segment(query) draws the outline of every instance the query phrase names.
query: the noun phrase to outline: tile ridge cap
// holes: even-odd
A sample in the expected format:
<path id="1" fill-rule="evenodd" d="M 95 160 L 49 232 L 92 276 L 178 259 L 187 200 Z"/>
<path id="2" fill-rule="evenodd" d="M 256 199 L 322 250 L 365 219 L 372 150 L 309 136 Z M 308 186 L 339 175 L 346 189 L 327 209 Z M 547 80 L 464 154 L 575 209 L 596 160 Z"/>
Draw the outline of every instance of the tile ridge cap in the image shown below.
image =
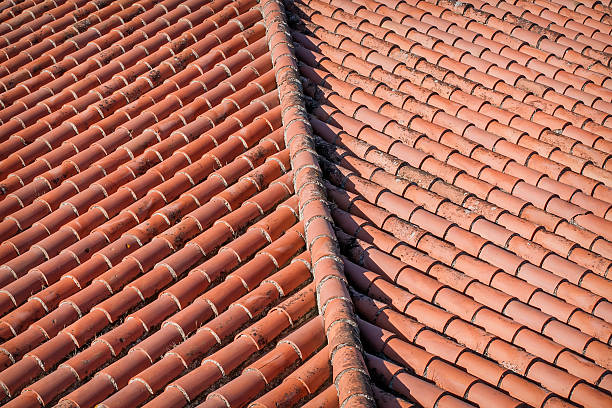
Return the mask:
<path id="1" fill-rule="evenodd" d="M 280 0 L 263 0 L 260 5 L 266 29 L 266 34 L 279 94 L 286 145 L 289 149 L 294 178 L 295 191 L 299 199 L 299 216 L 304 223 L 307 247 L 311 254 L 312 264 L 311 270 L 316 288 L 318 311 L 323 318 L 327 340 L 330 347 L 330 361 L 332 368 L 332 378 L 338 394 L 340 408 L 356 406 L 363 407 L 376 407 L 371 382 L 365 362 L 353 305 L 349 292 L 327 198 L 326 191 L 314 144 L 313 133 L 306 109 L 293 42 L 289 34 L 284 6 Z"/>

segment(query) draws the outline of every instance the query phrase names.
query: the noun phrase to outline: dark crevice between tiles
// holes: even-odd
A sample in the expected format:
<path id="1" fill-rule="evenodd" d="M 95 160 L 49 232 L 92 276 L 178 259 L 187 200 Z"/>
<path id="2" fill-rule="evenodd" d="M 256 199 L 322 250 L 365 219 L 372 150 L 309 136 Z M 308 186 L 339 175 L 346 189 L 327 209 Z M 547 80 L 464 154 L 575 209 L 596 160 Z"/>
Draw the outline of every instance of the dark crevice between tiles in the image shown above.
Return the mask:
<path id="1" fill-rule="evenodd" d="M 338 171 L 332 161 L 334 157 L 340 159 L 336 152 L 335 145 L 322 141 L 321 137 L 316 134 L 316 142 L 317 152 L 321 155 L 320 160 L 320 164 L 325 174 L 330 175 Z M 362 265 L 362 261 L 351 256 L 351 250 L 359 247 L 356 237 L 343 230 L 342 228 L 335 226 L 335 230 L 339 245 L 341 254 L 351 261 L 359 265 Z M 366 353 L 373 355 L 381 359 L 403 367 L 405 371 L 435 386 L 434 382 L 427 378 L 419 376 L 411 367 L 403 366 L 401 362 L 391 359 L 383 353 L 372 349 L 365 345 L 368 342 L 363 342 Z M 407 397 L 390 388 L 391 383 L 386 384 L 378 382 L 375 384 L 382 390 L 392 395 L 398 399 L 404 401 Z M 348 274 L 347 279 L 349 283 L 349 292 L 354 303 L 357 296 L 367 296 L 354 288 L 354 282 Z M 355 311 L 357 317 L 375 325 L 375 323 L 369 321 L 357 311 Z M 374 380 L 378 380 L 376 372 L 369 372 Z M 330 199 L 331 204 L 335 207 L 336 203 Z M 421 348 L 418 344 L 410 343 L 415 346 Z M 461 397 L 456 397 L 470 403 Z M 441 334 L 443 337 L 448 338 L 445 334 Z M 463 370 L 462 367 L 456 367 Z"/>
<path id="2" fill-rule="evenodd" d="M 81 378 L 55 398 L 49 405 L 58 403 L 60 399 L 84 385 L 95 376 L 95 374 L 129 354 L 130 350 L 155 332 L 160 329 L 163 320 L 159 325 L 151 327 L 141 337 L 134 341 L 120 353 L 107 361 L 88 376 Z M 98 338 L 122 325 L 130 315 L 158 299 L 158 296 L 152 296 L 143 302 L 126 311 L 122 316 L 113 323 L 106 326 L 94 337 L 85 343 L 79 348 L 67 355 L 54 366 L 55 368 L 88 349 Z M 224 338 L 221 344 L 216 344 L 206 354 L 210 355 L 234 341 L 234 335 L 251 326 L 272 309 L 285 300 L 298 292 L 313 281 L 309 279 L 292 291 L 266 307 L 253 319 L 247 321 L 228 336 Z M 196 406 L 205 400 L 207 393 L 238 377 L 241 373 L 242 369 L 265 354 L 276 346 L 276 342 L 271 342 L 265 348 L 254 354 L 239 367 L 234 370 L 231 375 L 223 378 L 188 406 Z M 209 287 L 200 296 L 213 289 L 221 283 L 230 275 L 253 259 L 260 251 L 264 251 L 270 244 L 252 253 L 248 258 L 244 258 L 238 265 L 219 276 L 216 280 L 212 281 Z M 276 211 L 278 205 L 265 213 L 254 219 L 234 235 L 234 239 L 244 234 L 248 228 Z M 200 262 L 184 272 L 183 277 L 217 255 L 222 246 L 207 254 Z M 288 328 L 279 335 L 278 341 L 309 320 L 309 318 L 302 318 L 298 324 Z M 202 360 L 196 360 L 180 374 L 177 379 L 201 365 Z M 272 275 L 290 264 L 290 260 L 262 279 L 262 283 Z M 54 369 L 48 369 L 33 380 L 32 384 L 43 378 Z M 179 281 L 171 281 L 165 286 L 159 289 L 159 294 Z M 159 392 L 151 396 L 147 401 L 151 400 L 164 391 L 163 387 Z M 313 309 L 308 316 L 315 314 L 317 310 Z M 244 295 L 249 293 L 260 285 L 260 283 Z M 206 325 L 213 318 L 202 324 L 202 327 Z M 178 344 L 168 347 L 169 351 Z M 219 311 L 220 315 L 228 309 Z M 197 332 L 193 332 L 188 338 L 192 336 Z M 153 362 L 158 362 L 160 358 Z"/>
<path id="3" fill-rule="evenodd" d="M 103 370 L 117 361 L 123 358 L 129 354 L 131 348 L 147 338 L 150 335 L 151 331 L 159 329 L 159 326 L 150 329 L 150 331 L 145 333 L 135 341 L 131 343 L 132 347 L 127 347 L 126 347 L 118 354 L 110 359 L 86 377 L 81 378 L 63 391 L 48 404 L 46 406 L 52 407 L 59 403 L 62 398 L 76 390 L 86 383 L 93 379 L 98 372 Z M 126 317 L 122 317 L 113 324 L 108 326 L 96 336 L 81 347 L 68 355 L 56 365 L 56 367 L 76 356 L 80 353 L 87 350 L 96 340 L 106 333 L 113 330 L 123 324 Z M 32 381 L 32 384 L 45 377 L 52 370 L 48 370 Z M 126 316 L 139 309 L 139 307 L 137 306 L 126 313 Z"/>
<path id="4" fill-rule="evenodd" d="M 316 309 L 313 308 L 310 312 L 302 317 L 294 326 L 290 326 L 278 335 L 275 339 L 231 371 L 230 375 L 222 377 L 192 401 L 184 406 L 188 407 L 195 407 L 204 402 L 209 394 L 240 376 L 245 368 L 275 348 L 278 342 L 316 315 Z M 201 365 L 203 360 L 235 341 L 235 336 L 256 323 L 277 306 L 299 292 L 311 283 L 313 279 L 308 279 L 298 286 L 291 292 L 278 297 L 278 299 L 264 308 L 254 317 L 235 329 L 232 333 L 224 337 L 221 342 L 216 344 L 207 351 L 202 359 L 196 359 L 167 385 L 174 382 Z M 268 244 L 248 257 L 214 281 L 210 285 L 200 296 L 205 294 L 219 285 L 230 275 L 245 265 L 261 252 L 267 250 Z M 271 276 L 291 264 L 291 259 L 281 265 L 261 280 L 259 284 L 235 300 L 232 304 L 250 293 L 257 288 Z M 276 206 L 268 212 L 262 215 L 243 229 L 236 237 L 247 231 L 249 226 L 253 224 L 276 211 Z M 212 317 L 200 325 L 199 329 L 205 327 L 215 318 L 228 310 L 232 305 L 223 310 L 219 310 L 219 315 Z M 220 247 L 201 263 L 192 267 L 186 274 L 214 256 L 223 247 Z M 149 397 L 143 404 L 152 400 L 164 392 L 164 386 L 159 391 Z M 266 388 L 263 392 L 252 398 L 252 402 L 270 389 Z M 293 259 L 303 254 L 303 248 L 301 252 L 296 253 Z M 188 339 L 197 333 L 197 329 L 186 338 Z M 175 345 L 168 348 L 168 352 L 173 349 Z M 299 362 L 295 362 L 295 367 L 300 366 Z M 154 364 L 162 359 L 162 355 Z"/>
<path id="5" fill-rule="evenodd" d="M 106 326 L 95 336 L 78 348 L 67 355 L 62 359 L 52 368 L 48 368 L 30 382 L 32 384 L 47 376 L 51 372 L 58 368 L 57 367 L 90 348 L 94 342 L 105 334 L 121 326 L 126 321 L 126 317 L 130 315 L 145 306 L 150 302 L 157 298 L 149 298 L 147 303 L 137 305 L 130 309 L 113 323 Z M 55 406 L 61 399 L 92 379 L 98 372 L 129 354 L 131 347 L 125 347 L 122 352 L 114 356 L 99 367 L 86 377 L 81 378 L 57 396 L 45 406 Z M 149 332 L 146 332 L 136 340 L 131 343 L 132 347 L 144 340 L 151 334 L 151 332 L 157 330 L 159 326 L 153 328 L 149 328 Z M 175 282 L 162 289 L 164 290 Z"/>
<path id="6" fill-rule="evenodd" d="M 323 144 L 319 136 L 315 135 L 315 143 L 317 150 L 320 155 L 319 164 L 324 174 L 328 174 L 331 170 L 326 159 L 336 154 L 334 146 L 328 143 Z M 407 401 L 405 396 L 400 394 L 388 387 L 388 384 L 384 384 L 373 382 L 379 389 L 388 394 L 394 398 L 406 404 L 412 403 Z M 316 100 L 308 95 L 308 91 L 303 96 L 308 113 L 312 113 L 314 109 L 320 105 Z M 327 382 L 320 387 L 317 393 L 306 397 L 301 402 L 305 402 L 308 398 L 313 399 L 320 394 L 324 392 L 331 383 L 331 378 Z M 364 347 L 365 352 L 371 353 L 384 360 L 397 364 L 397 362 L 390 360 L 385 355 L 368 350 Z M 341 254 L 345 255 L 346 248 L 342 248 L 345 244 L 339 241 Z M 320 92 L 316 86 L 307 90 L 316 94 Z M 349 280 L 349 291 L 354 292 L 350 285 Z M 333 207 L 335 204 L 330 199 L 330 203 Z M 410 406 L 418 407 L 422 406 L 417 404 Z M 372 380 L 374 380 L 374 376 L 370 373 Z M 355 315 L 361 318 L 356 311 Z M 430 382 L 427 378 L 422 380 Z M 308 86 L 308 84 L 303 83 L 303 85 Z M 397 403 L 397 401 L 392 401 L 392 403 Z"/>
<path id="7" fill-rule="evenodd" d="M 275 348 L 278 342 L 286 336 L 307 322 L 314 316 L 316 316 L 316 309 L 313 308 L 310 312 L 301 318 L 294 326 L 290 326 L 278 335 L 275 340 L 267 344 L 264 348 L 253 354 L 239 366 L 233 369 L 229 375 L 222 377 L 206 390 L 201 393 L 198 398 L 185 405 L 188 407 L 195 407 L 206 400 L 207 395 L 240 376 L 245 368 Z M 311 283 L 313 279 L 309 279 L 297 287 L 291 292 L 286 294 L 264 308 L 252 319 L 248 320 L 242 325 L 238 327 L 231 333 L 223 338 L 221 344 L 217 343 L 207 351 L 202 359 L 196 359 L 167 385 L 169 385 L 200 366 L 205 359 L 233 342 L 236 335 L 255 324 L 272 310 L 284 301 L 296 294 Z M 229 275 L 249 262 L 258 252 L 257 252 L 221 277 L 213 282 L 202 295 L 211 290 L 224 281 L 226 276 Z M 290 260 L 262 279 L 262 283 L 273 274 L 290 265 Z M 152 400 L 164 392 L 165 386 L 142 403 L 143 405 Z M 205 326 L 217 316 L 214 316 L 201 324 L 200 328 Z M 261 285 L 260 283 L 242 296 L 235 301 L 250 293 Z M 127 349 L 116 359 L 113 362 L 126 355 L 129 350 Z M 146 333 L 143 337 L 133 344 L 132 348 L 139 342 L 147 337 Z M 219 315 L 229 310 L 229 307 L 219 311 Z M 186 338 L 188 339 L 197 333 L 197 329 Z M 170 352 L 177 344 L 167 348 Z M 153 363 L 159 362 L 163 355 Z M 269 389 L 265 389 L 263 393 L 269 391 Z M 300 366 L 298 361 L 295 366 Z M 198 268 L 195 265 L 192 269 Z M 270 213 L 276 210 L 274 208 Z"/>
<path id="8" fill-rule="evenodd" d="M 363 259 L 359 258 L 356 258 L 352 251 L 353 249 L 357 249 L 359 245 L 355 236 L 349 235 L 351 232 L 342 230 L 341 228 L 337 228 L 336 233 L 340 238 L 339 240 L 341 244 L 342 253 L 349 258 L 348 260 L 367 269 L 367 266 L 363 263 Z M 437 331 L 429 327 L 426 329 L 435 333 L 442 338 L 448 339 L 455 343 L 465 347 L 462 343 L 449 337 L 443 333 Z M 390 361 L 401 365 L 399 361 L 395 361 L 385 356 L 382 356 L 379 352 L 378 354 L 368 349 L 367 350 L 386 361 Z M 570 401 L 556 394 L 550 394 L 550 399 L 554 395 L 554 397 L 568 402 Z M 458 366 L 450 361 L 446 362 L 465 372 L 466 370 L 462 367 Z M 535 386 L 539 386 L 530 379 L 522 377 L 524 378 L 522 379 Z M 391 305 L 385 306 L 405 315 L 404 313 Z M 496 364 L 498 364 L 489 358 L 486 354 L 484 355 L 479 355 L 483 358 Z M 387 298 L 378 298 L 374 296 L 374 299 L 384 302 L 388 302 Z M 328 162 L 328 166 L 332 172 L 333 171 L 334 165 Z M 410 341 L 409 342 L 414 346 L 422 349 L 422 347 Z M 503 379 L 509 372 L 505 372 L 507 373 L 499 379 L 498 385 Z M 374 221 L 367 217 L 363 219 L 371 223 Z M 509 394 L 504 390 L 500 389 L 496 387 L 502 393 Z M 350 282 L 353 283 L 351 276 L 347 276 Z M 352 292 L 353 298 L 358 291 L 354 291 Z M 382 251 L 375 243 L 374 247 Z M 428 374 L 426 369 L 424 375 Z M 426 380 L 426 378 L 420 377 L 421 379 Z M 369 320 L 372 324 L 376 325 L 376 324 Z M 379 267 L 383 268 L 382 263 Z M 372 295 L 363 295 L 367 297 Z M 380 315 L 380 310 L 379 312 L 376 316 Z M 490 384 L 495 387 L 496 384 Z M 326 162 L 328 160 L 321 159 Z M 359 227 L 356 231 L 360 231 Z M 436 307 L 433 303 L 432 306 Z M 424 299 L 420 300 L 424 302 Z M 424 329 L 421 329 L 420 333 Z M 359 315 L 363 318 L 365 317 Z M 400 333 L 395 332 L 396 334 Z"/>
<path id="9" fill-rule="evenodd" d="M 293 5 L 293 0 L 285 0 L 284 3 L 287 10 L 287 19 L 290 27 L 306 34 L 313 35 L 304 24 L 305 14 Z M 326 158 L 335 155 L 335 150 L 334 145 L 323 142 L 321 138 L 313 132 L 315 147 L 319 156 L 319 164 L 323 172 L 324 176 L 329 174 L 330 169 Z M 318 87 L 300 77 L 302 80 L 302 86 L 304 90 L 302 97 L 307 111 L 310 115 L 320 104 L 316 99 L 316 95 L 322 95 Z M 379 384 L 378 382 L 377 386 L 382 390 L 397 399 L 406 403 L 405 397 L 389 388 L 386 384 Z M 329 379 L 325 384 L 320 387 L 317 394 L 311 396 L 313 398 L 325 391 L 330 383 Z M 341 254 L 345 255 L 347 249 L 345 242 L 338 240 Z M 350 285 L 349 280 L 349 292 L 354 294 L 354 290 Z M 333 208 L 335 205 L 333 200 L 329 199 L 329 203 Z M 387 359 L 386 356 L 377 353 L 377 357 Z M 334 227 L 337 232 L 342 230 Z M 302 63 L 298 60 L 298 65 Z M 357 311 L 354 315 L 358 316 Z M 370 377 L 374 380 L 373 376 Z"/>
<path id="10" fill-rule="evenodd" d="M 276 336 L 272 341 L 252 355 L 240 365 L 232 370 L 231 374 L 222 377 L 207 389 L 200 394 L 198 398 L 185 406 L 187 407 L 195 407 L 204 402 L 209 393 L 219 389 L 242 375 L 244 369 L 276 348 L 278 343 L 287 336 L 314 318 L 318 315 L 316 308 L 312 309 L 291 326 L 288 327 Z M 296 368 L 302 365 L 302 360 L 298 359 L 288 367 L 255 396 L 249 400 L 254 401 L 280 384 L 286 376 L 294 372 Z M 311 278 L 294 290 L 267 307 L 259 314 L 259 318 L 266 316 L 269 311 L 284 301 L 297 293 L 312 282 Z M 211 355 L 234 341 L 234 337 L 228 335 L 226 339 L 222 344 L 210 350 L 207 354 Z M 235 335 L 259 321 L 255 319 L 247 322 L 232 334 Z M 192 365 L 183 372 L 181 376 L 199 366 L 202 361 L 195 361 Z M 315 353 L 325 346 L 323 343 L 315 352 Z M 151 397 L 151 399 L 163 392 L 163 388 L 159 393 Z"/>
<path id="11" fill-rule="evenodd" d="M 407 396 L 402 394 L 391 388 L 394 378 L 390 382 L 386 383 L 382 382 L 382 378 L 377 377 L 381 375 L 374 370 L 371 373 L 374 379 L 378 381 L 376 385 L 383 390 L 401 400 L 405 400 Z M 380 359 L 397 365 L 401 365 L 401 362 L 394 361 L 381 352 L 374 350 L 367 346 L 364 346 L 366 353 L 374 356 Z M 360 297 L 366 297 L 368 296 L 351 287 L 350 290 L 351 297 L 354 302 Z M 414 376 L 418 376 L 411 367 L 402 367 L 404 371 Z M 361 319 L 369 323 L 374 324 L 357 312 L 357 316 Z M 423 380 L 435 386 L 435 383 L 427 378 L 419 377 Z M 349 283 L 354 283 L 350 280 L 349 278 Z M 416 403 L 418 401 L 410 401 Z M 422 407 L 422 405 L 418 405 L 416 406 Z"/>
<path id="12" fill-rule="evenodd" d="M 320 156 L 320 164 L 323 170 L 324 174 L 329 175 L 334 172 L 334 166 L 326 160 L 329 159 L 333 162 L 337 162 L 340 158 L 336 154 L 336 146 L 325 142 L 321 142 L 320 136 L 315 135 L 315 142 L 317 150 Z M 317 86 L 306 80 L 303 83 L 306 93 L 315 96 L 314 98 L 307 97 L 306 95 L 305 100 L 307 108 L 310 113 L 318 106 L 316 95 L 321 93 Z M 351 245 L 351 241 L 347 242 L 341 242 L 341 250 L 342 254 L 346 255 Z M 497 390 L 507 395 L 508 395 L 507 391 L 501 389 L 492 384 Z M 448 336 L 442 333 L 437 333 L 442 337 L 451 340 Z M 457 366 L 450 362 L 451 365 L 465 372 L 464 368 Z M 556 397 L 566 401 L 568 400 L 558 395 Z M 468 401 L 462 397 L 464 396 L 456 396 L 464 401 Z M 388 360 L 387 356 L 376 355 Z M 492 361 L 486 356 L 481 356 L 490 361 Z M 533 382 L 529 379 L 523 378 L 528 381 Z M 423 378 L 425 381 L 430 381 L 424 378 Z M 419 347 L 418 345 L 414 344 L 414 346 Z M 294 24 L 294 26 L 300 24 Z M 303 32 L 305 30 L 299 30 Z"/>
<path id="13" fill-rule="evenodd" d="M 336 228 L 337 234 L 342 237 L 340 240 L 343 255 L 346 256 L 348 261 L 364 267 L 362 259 L 356 259 L 351 250 L 360 247 L 357 242 L 357 238 L 341 228 Z M 394 359 L 381 352 L 374 350 L 370 347 L 366 346 L 366 352 L 375 356 L 381 359 L 403 367 L 404 371 L 434 386 L 439 387 L 436 383 L 427 377 L 428 363 L 422 376 L 418 374 L 409 366 L 402 363 L 401 359 Z M 388 299 L 372 297 L 354 288 L 355 281 L 349 276 L 346 277 L 352 285 L 350 289 L 351 296 L 355 302 L 357 298 L 371 299 L 376 300 L 384 304 L 384 307 L 399 313 L 418 323 L 415 319 L 413 319 L 392 305 L 387 303 Z M 439 336 L 454 343 L 460 344 L 450 337 L 429 327 L 424 327 L 415 335 L 418 336 L 423 330 L 428 330 L 435 333 Z M 395 331 L 391 331 L 395 336 L 417 348 L 421 349 L 425 351 L 423 347 L 403 337 L 402 333 Z M 399 398 L 406 398 L 406 396 L 399 393 L 389 387 L 392 382 L 388 384 L 381 384 L 387 391 Z M 374 321 L 361 313 L 357 312 L 359 318 L 375 326 L 379 327 Z M 467 373 L 466 369 L 455 364 L 449 361 L 442 360 L 458 369 Z M 472 403 L 463 396 L 454 394 L 454 397 L 467 403 Z M 506 394 L 507 392 L 498 388 L 492 384 L 497 390 Z M 375 316 L 375 320 L 380 314 L 381 310 Z M 386 345 L 391 338 L 384 342 Z M 488 360 L 491 361 L 488 357 L 482 356 Z M 434 358 L 430 363 L 434 361 L 439 358 Z M 434 303 L 432 306 L 437 307 Z M 419 300 L 425 301 L 423 298 Z"/>

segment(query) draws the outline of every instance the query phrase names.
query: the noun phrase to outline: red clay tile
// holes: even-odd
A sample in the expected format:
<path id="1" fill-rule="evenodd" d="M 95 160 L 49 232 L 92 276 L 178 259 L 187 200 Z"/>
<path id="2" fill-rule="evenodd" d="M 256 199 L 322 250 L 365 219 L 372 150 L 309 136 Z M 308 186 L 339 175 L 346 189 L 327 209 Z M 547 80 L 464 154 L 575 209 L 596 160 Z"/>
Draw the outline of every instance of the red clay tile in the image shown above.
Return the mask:
<path id="1" fill-rule="evenodd" d="M 0 130 L 1 185 L 0 365 L 6 406 L 41 406 L 57 400 L 62 406 L 201 405 L 409 406 L 412 402 L 427 406 L 518 406 L 609 405 L 610 278 L 612 252 L 607 226 L 612 213 L 609 179 L 611 76 L 608 54 L 612 20 L 601 3 L 573 4 L 565 1 L 437 3 L 429 1 L 355 0 L 255 3 L 251 0 L 167 0 L 162 3 L 86 3 L 10 2 L 0 6 L 1 61 Z M 248 360 L 250 365 L 241 374 L 234 369 Z"/>

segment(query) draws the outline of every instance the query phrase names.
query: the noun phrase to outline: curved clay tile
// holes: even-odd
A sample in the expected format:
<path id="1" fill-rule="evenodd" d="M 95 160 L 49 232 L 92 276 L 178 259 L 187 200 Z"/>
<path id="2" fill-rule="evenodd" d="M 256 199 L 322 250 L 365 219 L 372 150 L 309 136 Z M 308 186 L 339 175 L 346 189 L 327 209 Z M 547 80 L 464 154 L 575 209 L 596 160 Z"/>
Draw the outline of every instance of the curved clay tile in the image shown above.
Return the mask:
<path id="1" fill-rule="evenodd" d="M 118 0 L 3 0 L 0 7 L 0 402 L 7 407 L 334 407 L 604 407 L 612 406 L 612 50 L 612 7 L 604 1 L 500 0 Z"/>

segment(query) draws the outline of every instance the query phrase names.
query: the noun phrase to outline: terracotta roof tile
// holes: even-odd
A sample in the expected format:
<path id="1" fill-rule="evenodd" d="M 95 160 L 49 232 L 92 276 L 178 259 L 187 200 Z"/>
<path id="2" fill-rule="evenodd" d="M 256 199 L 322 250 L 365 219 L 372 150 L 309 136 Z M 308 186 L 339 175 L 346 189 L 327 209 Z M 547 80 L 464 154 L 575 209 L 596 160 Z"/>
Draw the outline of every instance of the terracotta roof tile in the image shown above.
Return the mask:
<path id="1" fill-rule="evenodd" d="M 46 30 L 44 21 L 30 29 L 42 38 L 41 46 L 29 46 L 28 32 L 2 37 L 13 46 L 5 47 L 2 141 L 3 214 L 2 275 L 3 386 L 9 406 L 60 404 L 67 406 L 113 405 L 119 403 L 173 405 L 202 400 L 205 374 L 212 385 L 222 376 L 231 381 L 208 396 L 208 405 L 220 398 L 238 402 L 254 401 L 261 390 L 251 387 L 252 395 L 243 394 L 244 381 L 265 384 L 303 360 L 305 369 L 324 360 L 311 360 L 313 353 L 327 358 L 322 320 L 313 317 L 315 299 L 308 252 L 304 252 L 304 223 L 299 222 L 299 199 L 294 195 L 293 174 L 283 124 L 289 113 L 279 102 L 275 72 L 280 47 L 268 47 L 262 11 L 255 2 L 169 2 L 159 3 L 71 3 L 61 6 L 44 1 L 45 7 L 60 14 L 73 7 L 78 13 Z M 323 373 L 311 387 L 296 400 L 317 394 L 331 375 Z M 280 356 L 287 364 L 268 374 L 257 366 Z M 56 17 L 25 3 L 23 16 L 40 14 L 52 22 Z M 25 54 L 39 65 L 35 67 L 19 61 Z M 189 376 L 184 367 L 204 363 Z M 306 237 L 315 232 L 316 219 L 307 228 Z M 243 365 L 246 370 L 242 376 L 232 371 Z M 283 338 L 276 349 L 263 349 Z M 256 357 L 250 367 L 243 363 Z"/>
<path id="2" fill-rule="evenodd" d="M 8 0 L 0 2 L 0 302 L 0 378 L 6 406 L 116 407 L 121 405 L 234 407 L 303 406 L 349 407 L 562 406 L 600 407 L 611 404 L 612 287 L 608 275 L 612 266 L 612 160 L 612 56 L 612 20 L 609 4 L 560 1 L 301 0 L 292 2 L 240 0 L 93 1 Z"/>
<path id="3" fill-rule="evenodd" d="M 458 9 L 456 4 L 352 2 L 324 4 L 315 0 L 294 5 L 304 24 L 295 23 L 294 39 L 311 52 L 300 49 L 301 71 L 308 96 L 312 97 L 313 129 L 324 141 L 318 147 L 329 176 L 331 197 L 342 210 L 333 213 L 337 226 L 345 232 L 338 236 L 347 248 L 345 263 L 353 261 L 365 266 L 362 271 L 350 269 L 349 280 L 359 292 L 388 303 L 387 307 L 412 316 L 387 279 L 469 321 L 480 322 L 488 331 L 549 362 L 547 370 L 568 370 L 567 385 L 550 382 L 537 372 L 540 366 L 526 367 L 518 373 L 558 394 L 544 394 L 537 402 L 517 384 L 504 390 L 533 406 L 564 397 L 583 405 L 598 405 L 582 392 L 567 394 L 561 388 L 577 389 L 577 378 L 589 382 L 596 398 L 608 398 L 607 391 L 597 391 L 608 365 L 587 344 L 608 347 L 609 332 L 578 322 L 585 316 L 601 328 L 610 326 L 604 312 L 609 300 L 606 277 L 609 260 L 594 243 L 607 241 L 605 224 L 610 205 L 602 193 L 609 183 L 606 165 L 609 150 L 594 142 L 600 129 L 584 125 L 600 111 L 599 123 L 606 124 L 605 89 L 585 86 L 593 78 L 579 76 L 579 64 L 591 61 L 605 78 L 607 59 L 597 55 L 597 42 L 588 50 L 575 29 L 582 28 L 579 21 L 555 32 L 534 32 L 537 23 L 554 27 L 541 15 L 545 5 L 533 15 L 520 7 L 524 5 L 474 3 L 472 9 Z M 438 282 L 429 287 L 412 273 L 407 281 L 400 265 L 382 255 L 385 251 L 404 261 L 406 246 L 397 247 L 402 240 L 450 267 L 412 265 Z M 558 357 L 565 346 L 562 355 L 591 358 L 591 375 Z M 416 224 L 423 231 L 417 240 L 390 223 L 393 218 Z M 438 386 L 476 403 L 480 393 L 455 389 L 440 376 Z M 450 287 L 490 309 L 475 308 L 468 312 Z M 453 49 L 473 42 L 487 47 L 473 56 Z M 443 180 L 433 184 L 406 170 L 413 166 Z M 403 46 L 418 58 L 408 65 L 417 72 L 404 69 L 408 56 L 393 45 Z M 374 38 L 363 34 L 376 32 L 376 24 L 396 32 L 400 37 L 387 33 Z M 351 236 L 368 241 L 372 246 L 356 252 Z M 441 33 L 452 28 L 464 38 L 463 43 Z M 437 348 L 435 355 L 456 365 L 456 360 Z M 571 47 L 551 58 L 552 45 Z M 487 72 L 487 76 L 460 67 L 459 62 Z M 597 267 L 578 254 L 588 254 L 599 260 Z M 409 130 L 421 131 L 430 138 L 407 136 Z M 487 18 L 471 11 L 479 8 L 496 16 Z M 481 85 L 468 85 L 460 76 L 476 79 Z M 396 354 L 385 358 L 409 365 Z M 461 13 L 482 23 L 468 24 Z M 434 76 L 438 83 L 425 76 L 416 77 L 418 71 Z M 445 21 L 462 22 L 463 31 Z M 520 40 L 538 43 L 539 49 L 530 47 Z M 489 263 L 488 277 L 478 270 Z M 382 65 L 375 70 L 366 63 L 375 61 Z M 378 256 L 372 257 L 373 248 L 381 248 Z M 381 385 L 398 391 L 385 380 Z M 371 230 L 368 221 L 383 230 Z M 539 62 L 534 55 L 553 62 Z M 370 284 L 358 283 L 367 276 Z M 378 280 L 371 273 L 384 274 Z M 408 47 L 402 37 L 412 40 Z"/>

